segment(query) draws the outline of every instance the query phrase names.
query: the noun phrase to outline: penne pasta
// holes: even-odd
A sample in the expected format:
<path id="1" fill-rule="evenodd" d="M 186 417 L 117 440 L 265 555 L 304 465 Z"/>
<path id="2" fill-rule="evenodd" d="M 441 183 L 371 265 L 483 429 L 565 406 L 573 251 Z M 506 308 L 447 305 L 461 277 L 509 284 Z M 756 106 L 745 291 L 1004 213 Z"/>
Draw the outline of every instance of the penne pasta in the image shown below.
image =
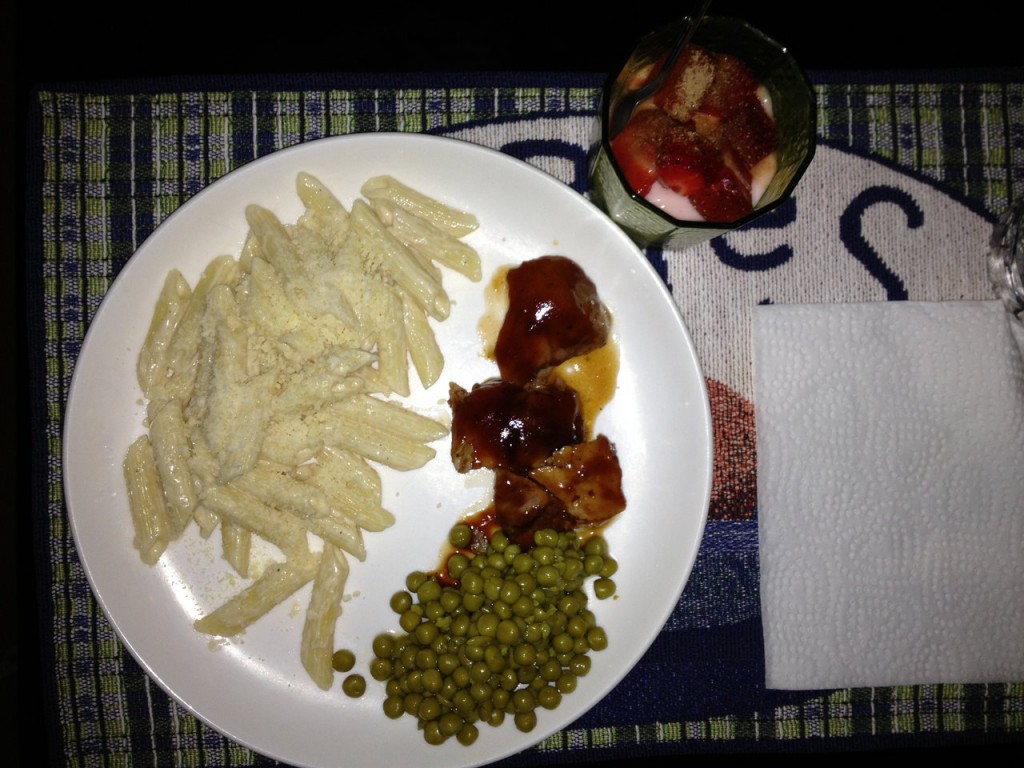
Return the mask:
<path id="1" fill-rule="evenodd" d="M 225 519 L 221 525 L 221 535 L 222 557 L 240 577 L 248 578 L 250 563 L 252 539 L 252 531 L 229 519 Z"/>
<path id="2" fill-rule="evenodd" d="M 351 216 L 352 224 L 363 240 L 366 246 L 381 262 L 388 275 L 417 301 L 431 317 L 440 320 L 446 319 L 450 311 L 450 300 L 442 285 L 421 265 L 416 256 L 387 229 L 365 201 L 356 200 L 352 208 Z"/>
<path id="3" fill-rule="evenodd" d="M 297 477 L 297 467 L 263 461 L 232 481 L 231 487 L 237 488 L 251 495 L 263 503 L 287 512 L 303 520 L 322 518 L 330 514 L 330 505 L 322 489 Z"/>
<path id="4" fill-rule="evenodd" d="M 307 172 L 301 172 L 297 175 L 296 184 L 296 190 L 300 199 L 310 212 L 320 216 L 337 225 L 348 223 L 348 212 L 343 205 L 331 191 L 325 187 L 319 179 Z"/>
<path id="5" fill-rule="evenodd" d="M 229 637 L 235 635 L 266 614 L 313 579 L 318 569 L 320 559 L 310 554 L 303 557 L 290 559 L 267 568 L 262 575 L 243 590 L 228 600 L 215 610 L 194 622 L 195 629 L 205 634 Z"/>
<path id="6" fill-rule="evenodd" d="M 172 537 L 171 524 L 167 514 L 160 478 L 155 462 L 149 437 L 143 435 L 135 439 L 129 448 L 123 466 L 129 507 L 134 530 L 133 545 L 139 552 L 142 561 L 148 565 L 154 565 L 166 549 Z"/>
<path id="7" fill-rule="evenodd" d="M 331 416 L 340 415 L 347 416 L 373 427 L 384 430 L 413 441 L 428 443 L 446 436 L 449 432 L 449 428 L 446 424 L 407 408 L 399 402 L 380 398 L 365 394 L 361 394 L 335 404 L 331 411 Z"/>
<path id="8" fill-rule="evenodd" d="M 475 282 L 482 278 L 482 269 L 479 253 L 471 246 L 444 230 L 435 226 L 425 219 L 399 207 L 386 200 L 378 200 L 373 203 L 375 210 L 387 224 L 391 232 L 405 245 L 428 259 L 460 273 Z"/>
<path id="9" fill-rule="evenodd" d="M 401 296 L 403 327 L 411 360 L 423 387 L 428 388 L 438 381 L 444 366 L 444 358 L 426 314 L 421 307 L 403 292 Z"/>
<path id="10" fill-rule="evenodd" d="M 316 432 L 323 445 L 352 451 L 370 460 L 401 471 L 406 471 L 420 467 L 436 455 L 435 449 L 415 438 L 395 431 L 394 424 L 381 415 L 394 413 L 391 409 L 379 411 L 364 408 L 349 408 L 344 401 L 332 404 L 317 415 L 318 428 Z"/>
<path id="11" fill-rule="evenodd" d="M 322 430 L 325 445 L 353 451 L 371 460 L 400 471 L 407 471 L 421 467 L 437 455 L 434 449 L 412 440 L 406 439 L 387 431 L 347 417 L 342 417 L 335 423 L 325 425 Z"/>
<path id="12" fill-rule="evenodd" d="M 274 415 L 306 413 L 317 410 L 328 403 L 348 398 L 365 390 L 367 380 L 354 376 L 337 376 L 327 371 L 314 371 L 308 376 L 295 377 L 287 382 L 281 392 L 272 402 Z"/>
<path id="13" fill-rule="evenodd" d="M 174 399 L 164 403 L 151 421 L 149 435 L 170 522 L 175 535 L 180 535 L 192 520 L 197 498 L 189 461 L 191 450 L 180 402 Z"/>
<path id="14" fill-rule="evenodd" d="M 137 367 L 137 378 L 144 395 L 149 396 L 154 378 L 166 374 L 168 369 L 167 355 L 169 346 L 178 325 L 188 306 L 192 291 L 184 277 L 176 268 L 168 272 L 152 318 L 146 338 L 138 356 Z"/>
<path id="15" fill-rule="evenodd" d="M 307 528 L 310 532 L 336 547 L 352 555 L 360 561 L 366 560 L 366 552 L 362 536 L 358 526 L 352 518 L 341 514 L 336 514 L 332 511 L 328 517 L 312 519 L 304 521 Z"/>
<path id="16" fill-rule="evenodd" d="M 214 285 L 235 283 L 240 275 L 238 263 L 228 254 L 216 258 L 208 265 L 194 288 L 184 311 L 167 346 L 164 370 L 151 381 L 150 401 L 157 401 L 176 398 L 186 404 L 190 399 L 199 361 L 199 351 L 202 320 L 205 312 L 207 295 Z"/>
<path id="17" fill-rule="evenodd" d="M 277 547 L 289 557 L 300 556 L 308 552 L 306 529 L 296 517 L 262 502 L 256 498 L 231 485 L 226 485 L 209 490 L 202 502 L 221 518 L 222 523 L 231 522 L 254 533 Z"/>
<path id="18" fill-rule="evenodd" d="M 341 613 L 344 588 L 349 572 L 349 566 L 342 552 L 327 543 L 323 550 L 305 616 L 300 647 L 300 658 L 303 666 L 313 681 L 323 690 L 328 690 L 333 680 L 332 658 L 334 650 L 334 638 L 337 620 Z"/>
<path id="19" fill-rule="evenodd" d="M 348 298 L 327 276 L 309 274 L 303 259 L 286 228 L 272 212 L 258 205 L 253 204 L 246 207 L 246 218 L 254 235 L 259 241 L 268 262 L 273 266 L 275 271 L 284 281 L 286 292 L 296 309 L 306 308 L 320 314 L 333 314 L 345 325 L 358 326 L 358 320 Z"/>
<path id="20" fill-rule="evenodd" d="M 378 291 L 378 316 L 380 320 L 377 337 L 378 375 L 384 386 L 385 390 L 400 396 L 408 396 L 410 392 L 409 381 L 409 350 L 404 329 L 402 300 L 397 293 L 387 288 Z"/>
<path id="21" fill-rule="evenodd" d="M 244 209 L 247 234 L 238 255 L 213 257 L 193 287 L 177 269 L 168 270 L 136 363 L 136 376 L 145 398 L 147 433 L 133 440 L 122 463 L 135 546 L 144 564 L 154 566 L 194 520 L 202 539 L 211 539 L 223 561 L 244 583 L 193 624 L 198 632 L 231 638 L 312 581 L 299 650 L 304 670 L 319 688 L 331 687 L 334 634 L 351 566 L 368 558 L 364 532 L 382 532 L 395 523 L 395 515 L 383 505 L 381 470 L 410 471 L 422 466 L 437 455 L 432 443 L 448 434 L 450 425 L 408 408 L 402 400 L 411 392 L 411 367 L 425 389 L 439 382 L 445 362 L 431 323 L 447 318 L 452 304 L 442 281 L 449 270 L 479 280 L 479 255 L 459 238 L 477 228 L 476 219 L 383 175 L 369 180 L 349 209 L 315 175 L 297 174 L 294 188 L 305 209 L 295 223 L 283 223 L 273 211 L 253 203 Z M 263 544 L 276 548 L 283 558 L 260 571 Z"/>
<path id="22" fill-rule="evenodd" d="M 361 188 L 361 193 L 371 201 L 386 200 L 407 211 L 417 215 L 443 230 L 460 237 L 470 234 L 479 227 L 476 217 L 471 214 L 458 210 L 407 186 L 389 175 L 380 175 L 367 180 Z"/>

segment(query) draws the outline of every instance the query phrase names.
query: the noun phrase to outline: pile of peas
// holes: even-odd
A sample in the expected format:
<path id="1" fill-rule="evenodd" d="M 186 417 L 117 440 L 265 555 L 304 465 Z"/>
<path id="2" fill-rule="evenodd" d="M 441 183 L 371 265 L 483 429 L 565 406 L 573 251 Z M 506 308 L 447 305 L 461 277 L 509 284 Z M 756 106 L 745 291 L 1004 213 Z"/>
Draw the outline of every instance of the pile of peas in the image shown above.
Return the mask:
<path id="1" fill-rule="evenodd" d="M 509 715 L 518 729 L 529 733 L 536 725 L 538 708 L 553 710 L 591 668 L 590 652 L 607 648 L 607 635 L 589 608 L 583 584 L 592 577 L 595 597 L 605 599 L 614 595 L 617 563 L 609 554 L 606 541 L 597 534 L 582 542 L 577 532 L 537 531 L 534 547 L 524 550 L 500 531 L 493 533 L 484 552 L 472 556 L 467 551 L 472 533 L 468 525 L 455 525 L 448 538 L 456 551 L 446 563 L 447 578 L 415 570 L 406 577 L 406 589 L 393 594 L 390 605 L 404 634 L 381 633 L 374 639 L 370 676 L 386 684 L 383 710 L 388 717 L 414 716 L 428 744 L 441 744 L 453 736 L 463 745 L 471 745 L 478 737 L 478 723 L 499 727 Z"/>

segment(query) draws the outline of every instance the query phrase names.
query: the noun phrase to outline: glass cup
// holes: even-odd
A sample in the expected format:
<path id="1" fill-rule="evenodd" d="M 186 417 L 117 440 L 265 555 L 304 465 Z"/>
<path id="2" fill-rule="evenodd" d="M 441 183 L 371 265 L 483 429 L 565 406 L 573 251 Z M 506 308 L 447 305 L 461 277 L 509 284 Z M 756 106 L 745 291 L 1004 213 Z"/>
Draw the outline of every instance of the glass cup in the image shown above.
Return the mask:
<path id="1" fill-rule="evenodd" d="M 1024 324 L 1024 197 L 1014 202 L 1001 216 L 993 228 L 988 256 L 988 268 L 989 276 L 996 294 L 1015 318 Z"/>
<path id="2" fill-rule="evenodd" d="M 743 226 L 777 207 L 790 196 L 813 158 L 816 146 L 816 97 L 806 75 L 786 48 L 742 20 L 707 16 L 695 32 L 692 43 L 706 50 L 730 54 L 742 60 L 769 93 L 777 132 L 777 170 L 751 212 L 733 221 L 721 222 L 677 219 L 643 198 L 630 187 L 611 150 L 611 138 L 608 134 L 609 116 L 623 94 L 625 85 L 663 56 L 679 32 L 680 25 L 690 23 L 686 17 L 674 21 L 642 38 L 620 72 L 609 77 L 604 87 L 598 128 L 588 156 L 588 197 L 603 210 L 641 247 L 659 245 L 683 249 Z"/>

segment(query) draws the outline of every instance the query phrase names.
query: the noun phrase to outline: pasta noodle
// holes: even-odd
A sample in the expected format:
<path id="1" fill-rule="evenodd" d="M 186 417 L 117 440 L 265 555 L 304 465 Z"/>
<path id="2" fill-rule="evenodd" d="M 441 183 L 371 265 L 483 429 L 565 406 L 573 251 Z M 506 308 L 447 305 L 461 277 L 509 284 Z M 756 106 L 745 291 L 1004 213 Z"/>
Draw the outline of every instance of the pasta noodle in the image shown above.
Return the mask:
<path id="1" fill-rule="evenodd" d="M 148 431 L 127 447 L 123 467 L 136 549 L 145 565 L 154 565 L 194 522 L 204 540 L 219 529 L 220 559 L 247 584 L 193 623 L 198 632 L 223 636 L 238 634 L 305 586 L 311 585 L 299 651 L 302 666 L 318 687 L 331 686 L 333 643 L 351 560 L 366 560 L 363 533 L 385 531 L 396 519 L 383 505 L 379 466 L 405 471 L 421 467 L 437 454 L 431 443 L 448 435 L 448 425 L 409 409 L 400 399 L 409 394 L 412 373 L 425 388 L 437 383 L 445 362 L 431 323 L 446 319 L 451 305 L 442 281 L 449 270 L 479 281 L 479 255 L 460 238 L 477 228 L 475 218 L 384 175 L 369 180 L 349 209 L 312 173 L 298 173 L 294 190 L 305 208 L 294 224 L 283 223 L 271 210 L 252 203 L 244 209 L 248 232 L 239 254 L 213 257 L 193 287 L 176 268 L 167 272 L 137 361 L 136 375 L 146 402 Z M 281 556 L 258 570 L 251 563 L 256 539 L 274 546 Z"/>

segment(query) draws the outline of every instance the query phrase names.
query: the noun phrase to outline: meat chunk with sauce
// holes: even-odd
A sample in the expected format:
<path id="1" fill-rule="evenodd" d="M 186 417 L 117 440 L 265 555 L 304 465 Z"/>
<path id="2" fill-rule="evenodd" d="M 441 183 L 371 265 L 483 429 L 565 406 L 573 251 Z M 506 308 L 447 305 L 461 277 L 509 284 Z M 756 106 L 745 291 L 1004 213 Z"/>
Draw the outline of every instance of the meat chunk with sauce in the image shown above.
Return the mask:
<path id="1" fill-rule="evenodd" d="M 507 470 L 498 470 L 495 479 L 493 507 L 496 521 L 511 542 L 526 550 L 533 548 L 535 531 L 550 528 L 559 532 L 573 530 L 578 523 L 562 503 L 545 488 L 527 477 Z"/>
<path id="2" fill-rule="evenodd" d="M 498 379 L 492 379 L 475 385 L 468 391 L 454 383 L 450 384 L 449 404 L 452 410 L 451 457 L 457 471 L 464 473 L 476 468 L 505 469 L 522 474 L 545 461 L 556 449 L 581 441 L 584 437 L 584 420 L 577 393 L 559 382 L 533 382 L 521 385 Z"/>
<path id="3" fill-rule="evenodd" d="M 622 487 L 622 471 L 615 448 L 606 436 L 600 435 L 588 442 L 565 446 L 555 451 L 544 463 L 530 471 L 529 477 L 555 497 L 580 524 L 596 524 L 606 521 L 625 509 L 626 502 Z"/>
<path id="4" fill-rule="evenodd" d="M 609 315 L 599 296 L 595 285 L 580 266 L 566 256 L 545 255 L 522 263 L 507 273 L 509 305 L 495 344 L 494 355 L 502 379 L 515 384 L 524 384 L 534 379 L 540 373 L 573 357 L 584 354 L 604 345 L 607 341 L 610 325 Z"/>

